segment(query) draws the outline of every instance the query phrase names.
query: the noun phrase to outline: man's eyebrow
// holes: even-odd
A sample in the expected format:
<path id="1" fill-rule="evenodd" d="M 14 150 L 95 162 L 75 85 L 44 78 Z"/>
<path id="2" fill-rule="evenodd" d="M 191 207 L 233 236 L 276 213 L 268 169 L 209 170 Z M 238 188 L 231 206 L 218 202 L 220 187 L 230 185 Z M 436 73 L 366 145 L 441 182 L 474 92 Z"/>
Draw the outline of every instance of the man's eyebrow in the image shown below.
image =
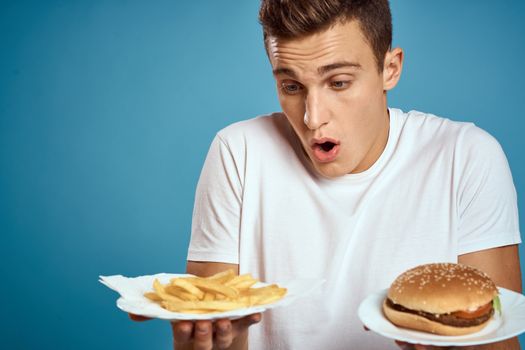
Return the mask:
<path id="1" fill-rule="evenodd" d="M 362 68 L 360 64 L 358 63 L 351 62 L 345 61 L 340 61 L 342 62 L 338 62 L 323 66 L 318 68 L 318 72 L 320 75 L 324 75 L 330 71 L 340 68 L 351 68 L 360 69 Z"/>
<path id="2" fill-rule="evenodd" d="M 333 70 L 341 68 L 349 68 L 362 69 L 361 64 L 357 63 L 345 61 L 340 61 L 342 62 L 337 62 L 323 66 L 318 68 L 319 75 L 323 75 Z M 281 75 L 287 75 L 295 79 L 297 78 L 297 74 L 292 69 L 284 67 L 278 67 L 273 70 L 274 76 Z"/>
<path id="3" fill-rule="evenodd" d="M 292 69 L 283 67 L 277 68 L 276 67 L 273 71 L 274 76 L 285 74 L 283 75 L 287 75 L 295 79 L 297 78 L 297 75 Z"/>

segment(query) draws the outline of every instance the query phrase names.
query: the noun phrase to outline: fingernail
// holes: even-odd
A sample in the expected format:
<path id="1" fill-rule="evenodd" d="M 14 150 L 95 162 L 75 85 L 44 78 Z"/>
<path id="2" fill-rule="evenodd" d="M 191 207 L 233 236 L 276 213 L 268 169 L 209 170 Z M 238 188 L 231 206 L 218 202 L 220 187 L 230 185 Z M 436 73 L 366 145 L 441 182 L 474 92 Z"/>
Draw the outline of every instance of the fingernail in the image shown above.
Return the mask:
<path id="1" fill-rule="evenodd" d="M 230 328 L 230 324 L 228 323 L 219 323 L 218 326 L 219 331 L 222 332 L 228 332 Z"/>
<path id="2" fill-rule="evenodd" d="M 208 331 L 208 327 L 207 327 L 204 325 L 197 324 L 196 327 L 196 331 L 201 334 L 206 334 Z"/>

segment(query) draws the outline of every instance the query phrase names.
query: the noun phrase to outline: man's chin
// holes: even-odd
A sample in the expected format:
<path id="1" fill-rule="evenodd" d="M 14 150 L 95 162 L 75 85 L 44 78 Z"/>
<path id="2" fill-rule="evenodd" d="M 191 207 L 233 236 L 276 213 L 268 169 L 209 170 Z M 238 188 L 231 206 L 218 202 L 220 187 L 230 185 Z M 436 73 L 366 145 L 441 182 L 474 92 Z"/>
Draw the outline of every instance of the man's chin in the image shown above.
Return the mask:
<path id="1" fill-rule="evenodd" d="M 314 167 L 317 174 L 325 178 L 329 179 L 333 179 L 341 177 L 348 174 L 348 173 L 349 172 L 337 165 L 335 161 L 330 163 L 320 163 L 314 164 Z"/>
<path id="2" fill-rule="evenodd" d="M 317 174 L 322 177 L 329 179 L 333 179 L 341 177 L 346 175 L 352 172 L 353 167 L 343 164 L 343 160 L 340 156 L 331 161 L 325 162 L 316 159 L 314 155 L 304 152 L 311 164 Z"/>

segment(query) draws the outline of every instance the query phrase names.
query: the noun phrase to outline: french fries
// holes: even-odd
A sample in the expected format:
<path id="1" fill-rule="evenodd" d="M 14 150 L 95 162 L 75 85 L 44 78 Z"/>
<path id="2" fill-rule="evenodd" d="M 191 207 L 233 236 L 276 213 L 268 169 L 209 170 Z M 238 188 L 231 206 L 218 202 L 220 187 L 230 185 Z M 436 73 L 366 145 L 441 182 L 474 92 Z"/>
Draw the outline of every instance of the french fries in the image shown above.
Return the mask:
<path id="1" fill-rule="evenodd" d="M 196 277 L 188 277 L 174 278 L 164 285 L 156 279 L 153 283 L 153 290 L 144 294 L 146 298 L 157 303 L 162 307 L 173 312 L 198 314 L 207 313 L 214 313 L 267 304 L 281 299 L 287 292 L 286 288 L 282 288 L 275 284 L 259 288 L 252 288 L 258 281 L 249 274 L 236 276 L 231 269 L 206 278 Z"/>

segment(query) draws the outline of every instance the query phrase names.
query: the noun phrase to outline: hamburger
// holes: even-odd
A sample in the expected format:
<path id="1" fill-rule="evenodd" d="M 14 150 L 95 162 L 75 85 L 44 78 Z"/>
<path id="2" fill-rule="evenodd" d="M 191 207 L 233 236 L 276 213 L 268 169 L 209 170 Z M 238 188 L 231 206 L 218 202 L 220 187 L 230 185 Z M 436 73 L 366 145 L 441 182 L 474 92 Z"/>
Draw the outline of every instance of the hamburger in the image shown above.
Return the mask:
<path id="1" fill-rule="evenodd" d="M 462 335 L 474 333 L 484 328 L 493 316 L 495 307 L 499 309 L 498 291 L 495 284 L 486 273 L 466 265 L 450 263 L 435 263 L 418 266 L 407 271 L 397 277 L 390 287 L 383 303 L 383 313 L 393 324 L 402 327 L 442 335 Z"/>

